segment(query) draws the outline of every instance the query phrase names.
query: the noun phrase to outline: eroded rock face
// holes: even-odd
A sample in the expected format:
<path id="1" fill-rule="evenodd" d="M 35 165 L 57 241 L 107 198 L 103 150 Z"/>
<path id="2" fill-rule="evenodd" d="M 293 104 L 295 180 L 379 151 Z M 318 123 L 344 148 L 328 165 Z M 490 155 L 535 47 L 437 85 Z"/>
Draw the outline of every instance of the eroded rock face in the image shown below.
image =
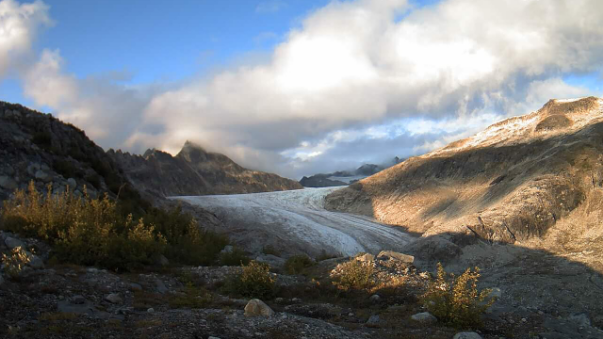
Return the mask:
<path id="1" fill-rule="evenodd" d="M 243 168 L 224 155 L 206 151 L 202 147 L 188 141 L 179 153 L 174 157 L 167 153 L 156 150 L 149 150 L 141 156 L 111 150 L 107 153 L 120 164 L 129 180 L 140 190 L 154 195 L 166 197 L 171 196 L 205 195 L 214 194 L 234 194 L 277 191 L 303 188 L 298 182 L 272 174 Z"/>

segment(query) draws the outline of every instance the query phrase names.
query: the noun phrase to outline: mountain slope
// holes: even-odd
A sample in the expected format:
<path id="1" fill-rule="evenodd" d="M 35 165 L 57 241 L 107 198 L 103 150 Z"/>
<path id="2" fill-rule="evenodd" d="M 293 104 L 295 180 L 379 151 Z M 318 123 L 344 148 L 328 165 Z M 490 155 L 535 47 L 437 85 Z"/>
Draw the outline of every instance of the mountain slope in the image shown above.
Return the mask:
<path id="1" fill-rule="evenodd" d="M 123 168 L 128 179 L 140 190 L 162 197 L 171 196 L 250 193 L 298 189 L 303 188 L 300 184 L 292 180 L 284 178 L 274 174 L 246 169 L 237 164 L 226 156 L 218 153 L 207 152 L 200 146 L 187 141 L 181 151 L 174 157 L 167 153 L 156 150 L 148 150 L 143 156 L 133 155 L 119 151 L 109 151 L 109 155 Z"/>
<path id="2" fill-rule="evenodd" d="M 411 158 L 393 167 L 329 195 L 325 201 L 328 209 L 371 215 L 383 222 L 403 226 L 409 230 L 423 234 L 424 241 L 413 244 L 415 252 L 433 250 L 435 256 L 450 258 L 460 255 L 467 235 L 488 243 L 543 242 L 551 249 L 567 252 L 595 241 L 600 246 L 603 242 L 603 227 L 599 226 L 603 196 L 603 100 L 593 97 L 573 100 L 551 100 L 542 109 L 524 116 L 512 118 L 493 125 L 472 137 L 452 143 L 443 148 L 421 156 Z M 438 244 L 426 244 L 427 238 Z"/>

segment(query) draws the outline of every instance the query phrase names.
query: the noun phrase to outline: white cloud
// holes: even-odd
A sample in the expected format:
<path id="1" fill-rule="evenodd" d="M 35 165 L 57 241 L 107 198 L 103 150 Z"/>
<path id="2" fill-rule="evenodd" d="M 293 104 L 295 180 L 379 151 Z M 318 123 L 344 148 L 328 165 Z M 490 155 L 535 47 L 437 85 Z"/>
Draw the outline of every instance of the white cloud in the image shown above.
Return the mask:
<path id="1" fill-rule="evenodd" d="M 183 84 L 177 88 L 141 98 L 141 92 L 105 83 L 101 92 L 87 80 L 64 75 L 57 52 L 46 52 L 28 77 L 40 81 L 25 81 L 26 93 L 40 104 L 49 105 L 58 110 L 64 118 L 94 132 L 103 146 L 132 148 L 156 147 L 175 152 L 189 138 L 212 149 L 224 152 L 248 166 L 296 176 L 306 170 L 325 165 L 328 157 L 354 155 L 352 148 L 385 155 L 384 147 L 403 147 L 390 153 L 397 155 L 431 149 L 482 127 L 495 117 L 527 113 L 553 97 L 587 95 L 590 90 L 565 84 L 561 78 L 565 73 L 601 71 L 603 62 L 603 2 L 596 0 L 504 0 L 498 1 L 444 0 L 436 5 L 413 10 L 405 0 L 358 0 L 354 1 L 335 1 L 311 14 L 277 46 L 269 60 L 259 64 L 239 64 L 207 78 Z M 390 122 L 405 120 L 417 128 L 412 131 Z M 367 154 L 355 154 L 358 159 L 371 157 Z M 417 117 L 423 117 L 423 125 L 417 125 Z M 292 169 L 292 160 L 301 163 Z"/>
<path id="2" fill-rule="evenodd" d="M 28 4 L 20 4 L 12 0 L 4 0 L 0 2 L 0 80 L 9 68 L 20 66 L 18 64 L 23 56 L 29 53 L 33 42 L 35 38 L 38 26 L 50 25 L 52 23 L 48 15 L 48 6 L 40 1 Z"/>

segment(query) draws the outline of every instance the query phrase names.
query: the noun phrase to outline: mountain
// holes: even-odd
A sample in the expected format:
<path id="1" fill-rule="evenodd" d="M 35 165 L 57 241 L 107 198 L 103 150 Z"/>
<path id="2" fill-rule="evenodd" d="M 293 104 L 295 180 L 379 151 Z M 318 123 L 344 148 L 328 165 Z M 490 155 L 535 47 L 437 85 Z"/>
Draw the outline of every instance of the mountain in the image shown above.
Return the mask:
<path id="1" fill-rule="evenodd" d="M 116 196 L 120 190 L 125 194 L 136 195 L 117 164 L 98 146 L 87 137 L 85 132 L 72 125 L 64 123 L 49 114 L 43 114 L 15 104 L 0 102 L 0 200 L 8 198 L 17 188 L 26 189 L 31 180 L 40 191 L 44 191 L 49 183 L 53 183 L 55 191 L 64 191 L 68 185 L 74 192 L 82 192 L 85 185 L 90 195 L 95 196 L 102 191 Z"/>
<path id="2" fill-rule="evenodd" d="M 303 188 L 299 183 L 274 174 L 251 170 L 242 167 L 223 154 L 208 152 L 200 146 L 187 141 L 182 149 L 176 156 L 157 150 L 148 150 L 142 156 L 111 150 L 107 153 L 123 168 L 125 175 L 139 190 L 153 195 L 162 197 L 218 194 L 237 194 L 286 190 Z"/>
<path id="3" fill-rule="evenodd" d="M 571 253 L 581 250 L 603 249 L 603 234 L 601 205 L 603 201 L 603 100 L 595 97 L 567 100 L 551 100 L 536 112 L 502 121 L 469 138 L 457 141 L 425 155 L 413 157 L 395 166 L 333 193 L 326 197 L 326 207 L 332 210 L 364 214 L 386 223 L 400 226 L 423 236 L 407 250 L 435 260 L 450 260 L 471 252 L 462 250 L 473 244 L 520 243 L 524 246 L 543 247 L 552 252 Z M 467 243 L 468 235 L 475 241 Z"/>
<path id="4" fill-rule="evenodd" d="M 355 170 L 351 171 L 337 171 L 332 173 L 322 174 L 316 174 L 309 177 L 304 176 L 300 181 L 300 184 L 305 187 L 322 187 L 345 186 L 372 175 L 401 162 L 404 160 L 397 157 L 388 162 L 380 165 L 372 164 L 364 164 Z"/>

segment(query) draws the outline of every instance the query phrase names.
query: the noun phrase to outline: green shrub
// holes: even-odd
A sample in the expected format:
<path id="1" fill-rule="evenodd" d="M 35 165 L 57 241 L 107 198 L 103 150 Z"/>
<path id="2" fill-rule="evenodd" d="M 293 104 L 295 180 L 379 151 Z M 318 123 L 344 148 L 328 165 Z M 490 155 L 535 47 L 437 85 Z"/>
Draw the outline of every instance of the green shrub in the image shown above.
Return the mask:
<path id="1" fill-rule="evenodd" d="M 5 202 L 0 214 L 0 227 L 13 232 L 42 239 L 50 244 L 58 261 L 82 265 L 96 265 L 114 269 L 129 269 L 153 263 L 151 259 L 163 254 L 175 262 L 197 265 L 214 263 L 217 255 L 228 241 L 225 237 L 212 233 L 199 230 L 193 218 L 182 214 L 180 208 L 167 212 L 156 209 L 151 213 L 135 219 L 132 214 L 126 215 L 118 208 L 118 204 L 106 195 L 93 199 L 86 195 L 78 197 L 68 189 L 62 194 L 53 195 L 50 184 L 47 196 L 42 196 L 31 182 L 28 193 L 18 190 L 13 199 Z"/>
<path id="2" fill-rule="evenodd" d="M 371 276 L 374 271 L 373 266 L 369 263 L 360 262 L 354 259 L 341 265 L 341 271 L 339 276 L 333 282 L 338 289 L 346 291 L 353 290 L 353 289 L 357 290 L 369 288 L 373 286 L 374 282 Z"/>
<path id="3" fill-rule="evenodd" d="M 272 297 L 275 293 L 276 289 L 275 280 L 270 273 L 269 269 L 269 265 L 255 261 L 251 261 L 248 266 L 243 265 L 243 272 L 231 280 L 227 285 L 228 292 L 230 292 L 247 297 L 263 298 Z"/>
<path id="4" fill-rule="evenodd" d="M 492 298 L 488 298 L 491 292 L 490 288 L 480 291 L 477 288 L 477 282 L 480 276 L 478 266 L 473 271 L 469 268 L 461 275 L 456 277 L 452 274 L 447 274 L 441 264 L 438 264 L 436 279 L 430 281 L 429 286 L 426 292 L 423 296 L 424 305 L 430 313 L 437 317 L 441 321 L 446 322 L 456 327 L 463 328 L 479 328 L 482 324 L 481 315 L 496 301 Z"/>
<path id="5" fill-rule="evenodd" d="M 313 260 L 306 255 L 302 254 L 303 255 L 299 255 L 293 256 L 287 259 L 284 266 L 285 272 L 288 274 L 301 274 L 304 269 L 312 266 L 315 264 Z"/>
<path id="6" fill-rule="evenodd" d="M 223 266 L 231 266 L 246 265 L 250 263 L 250 258 L 246 255 L 244 251 L 236 247 L 234 247 L 232 251 L 220 254 L 219 263 Z"/>

